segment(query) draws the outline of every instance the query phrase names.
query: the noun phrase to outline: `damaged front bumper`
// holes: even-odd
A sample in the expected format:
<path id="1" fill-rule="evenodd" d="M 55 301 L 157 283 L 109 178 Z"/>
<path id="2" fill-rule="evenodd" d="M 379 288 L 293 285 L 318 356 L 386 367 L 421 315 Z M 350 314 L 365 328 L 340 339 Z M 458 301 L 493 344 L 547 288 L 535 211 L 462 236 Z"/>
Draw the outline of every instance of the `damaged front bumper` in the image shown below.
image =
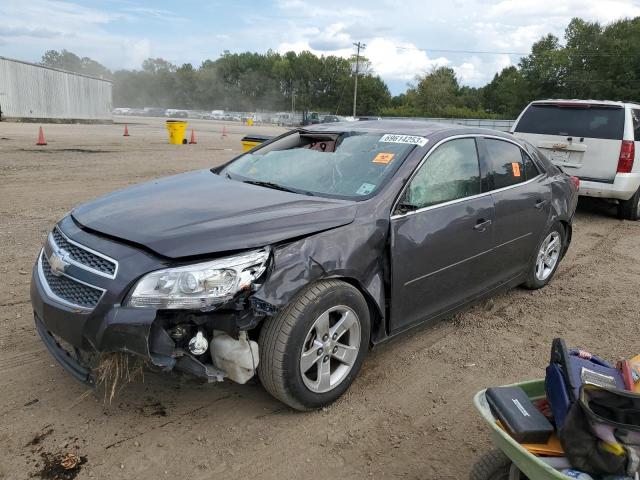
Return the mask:
<path id="1" fill-rule="evenodd" d="M 224 356 L 224 347 L 244 347 L 255 343 L 248 340 L 246 332 L 256 326 L 265 316 L 246 298 L 229 303 L 214 311 L 202 312 L 129 307 L 124 305 L 127 293 L 141 274 L 165 266 L 161 261 L 138 249 L 83 232 L 63 220 L 59 232 L 64 233 L 67 242 L 73 242 L 71 234 L 81 243 L 74 243 L 92 252 L 104 252 L 104 258 L 118 258 L 116 274 L 106 276 L 73 261 L 60 271 L 54 271 L 58 245 L 51 235 L 34 265 L 30 293 L 37 331 L 49 352 L 74 378 L 90 385 L 95 383 L 92 372 L 94 365 L 87 359 L 107 352 L 125 352 L 142 358 L 163 371 L 182 371 L 208 382 L 222 381 L 225 377 L 242 380 L 255 374 L 255 364 L 249 373 L 245 369 L 240 377 L 234 376 L 233 369 L 236 365 Z M 202 355 L 193 355 L 188 348 L 189 340 L 199 332 L 212 344 Z M 213 352 L 214 343 L 219 346 L 219 351 Z M 69 302 L 69 296 L 73 296 L 76 304 Z M 257 344 L 249 354 L 255 355 Z M 225 369 L 216 366 L 216 359 Z M 176 329 L 182 332 L 182 336 L 176 334 Z M 88 301 L 94 301 L 93 305 L 87 306 Z M 97 296 L 88 298 L 95 291 Z M 218 336 L 213 343 L 214 332 Z M 69 243 L 66 248 L 75 248 Z"/>
<path id="2" fill-rule="evenodd" d="M 227 375 L 204 358 L 199 358 L 190 354 L 179 346 L 168 334 L 166 327 L 171 318 L 160 316 L 156 310 L 131 308 L 114 305 L 105 315 L 98 318 L 90 312 L 86 312 L 64 306 L 49 298 L 44 289 L 42 280 L 38 274 L 36 265 L 31 288 L 31 297 L 36 329 L 48 351 L 61 366 L 76 379 L 93 386 L 95 382 L 91 367 L 83 358 L 83 353 L 123 352 L 139 356 L 165 372 L 173 370 L 188 373 L 207 382 L 222 381 Z M 230 324 L 229 320 L 223 315 L 210 314 L 208 320 L 215 324 L 215 317 L 220 315 L 222 323 Z"/>

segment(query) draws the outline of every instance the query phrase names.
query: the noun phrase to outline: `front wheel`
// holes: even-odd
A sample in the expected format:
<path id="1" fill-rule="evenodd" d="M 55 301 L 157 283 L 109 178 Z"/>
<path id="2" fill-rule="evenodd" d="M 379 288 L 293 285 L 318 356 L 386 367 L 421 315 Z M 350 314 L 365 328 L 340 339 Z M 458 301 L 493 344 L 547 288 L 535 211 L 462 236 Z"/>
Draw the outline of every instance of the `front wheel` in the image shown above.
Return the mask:
<path id="1" fill-rule="evenodd" d="M 350 284 L 337 280 L 325 280 L 309 286 L 299 293 L 289 305 L 275 316 L 266 320 L 260 334 L 260 359 L 258 371 L 261 382 L 267 391 L 286 404 L 298 410 L 308 410 L 322 407 L 333 402 L 347 390 L 359 371 L 368 348 L 370 337 L 370 319 L 368 306 L 362 294 Z"/>
<path id="2" fill-rule="evenodd" d="M 547 232 L 537 249 L 531 263 L 528 268 L 527 278 L 524 284 L 528 289 L 538 289 L 543 287 L 549 283 L 558 268 L 563 253 L 566 240 L 566 234 L 564 228 L 560 223 L 556 222 Z"/>

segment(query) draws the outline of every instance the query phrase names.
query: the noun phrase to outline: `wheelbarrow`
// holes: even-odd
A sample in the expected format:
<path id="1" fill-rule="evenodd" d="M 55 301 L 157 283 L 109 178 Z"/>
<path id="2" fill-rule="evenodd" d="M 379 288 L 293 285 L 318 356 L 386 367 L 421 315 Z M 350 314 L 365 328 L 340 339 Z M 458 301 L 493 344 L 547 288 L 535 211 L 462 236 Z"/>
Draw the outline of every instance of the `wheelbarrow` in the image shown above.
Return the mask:
<path id="1" fill-rule="evenodd" d="M 482 390 L 474 396 L 474 405 L 490 428 L 492 442 L 496 448 L 485 454 L 479 459 L 473 467 L 470 476 L 470 480 L 538 480 L 561 479 L 567 480 L 571 478 L 563 474 L 529 451 L 516 441 L 504 430 L 497 423 L 486 398 L 486 390 Z M 534 380 L 512 385 L 521 387 L 532 401 L 540 400 L 546 397 L 544 385 L 544 380 Z"/>

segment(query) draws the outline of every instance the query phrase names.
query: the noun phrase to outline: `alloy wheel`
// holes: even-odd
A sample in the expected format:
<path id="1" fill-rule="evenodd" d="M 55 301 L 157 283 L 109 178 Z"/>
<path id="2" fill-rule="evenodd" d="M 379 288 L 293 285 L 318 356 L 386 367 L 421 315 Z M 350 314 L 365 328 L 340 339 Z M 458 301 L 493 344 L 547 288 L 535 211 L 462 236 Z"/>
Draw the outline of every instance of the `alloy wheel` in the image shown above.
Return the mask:
<path id="1" fill-rule="evenodd" d="M 538 280 L 543 281 L 547 280 L 554 270 L 559 259 L 562 245 L 561 236 L 557 231 L 552 231 L 545 239 L 542 243 L 537 256 L 535 276 Z"/>
<path id="2" fill-rule="evenodd" d="M 361 339 L 361 327 L 359 318 L 351 308 L 341 305 L 330 308 L 319 316 L 312 325 L 306 336 L 300 359 L 300 370 L 305 386 L 314 393 L 325 393 L 335 388 L 347 377 L 358 357 Z"/>

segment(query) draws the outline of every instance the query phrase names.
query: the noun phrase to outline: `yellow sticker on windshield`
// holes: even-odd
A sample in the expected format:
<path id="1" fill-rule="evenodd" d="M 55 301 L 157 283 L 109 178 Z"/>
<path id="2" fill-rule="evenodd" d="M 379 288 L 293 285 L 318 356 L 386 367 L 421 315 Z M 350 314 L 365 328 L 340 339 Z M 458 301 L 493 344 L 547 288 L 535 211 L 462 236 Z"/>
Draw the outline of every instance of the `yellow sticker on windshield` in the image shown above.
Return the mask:
<path id="1" fill-rule="evenodd" d="M 513 176 L 516 177 L 520 177 L 521 175 L 520 166 L 519 162 L 512 162 L 512 166 Z"/>
<path id="2" fill-rule="evenodd" d="M 395 155 L 396 154 L 390 153 L 383 153 L 381 152 L 376 155 L 372 162 L 374 163 L 383 164 L 389 164 L 393 159 Z"/>

